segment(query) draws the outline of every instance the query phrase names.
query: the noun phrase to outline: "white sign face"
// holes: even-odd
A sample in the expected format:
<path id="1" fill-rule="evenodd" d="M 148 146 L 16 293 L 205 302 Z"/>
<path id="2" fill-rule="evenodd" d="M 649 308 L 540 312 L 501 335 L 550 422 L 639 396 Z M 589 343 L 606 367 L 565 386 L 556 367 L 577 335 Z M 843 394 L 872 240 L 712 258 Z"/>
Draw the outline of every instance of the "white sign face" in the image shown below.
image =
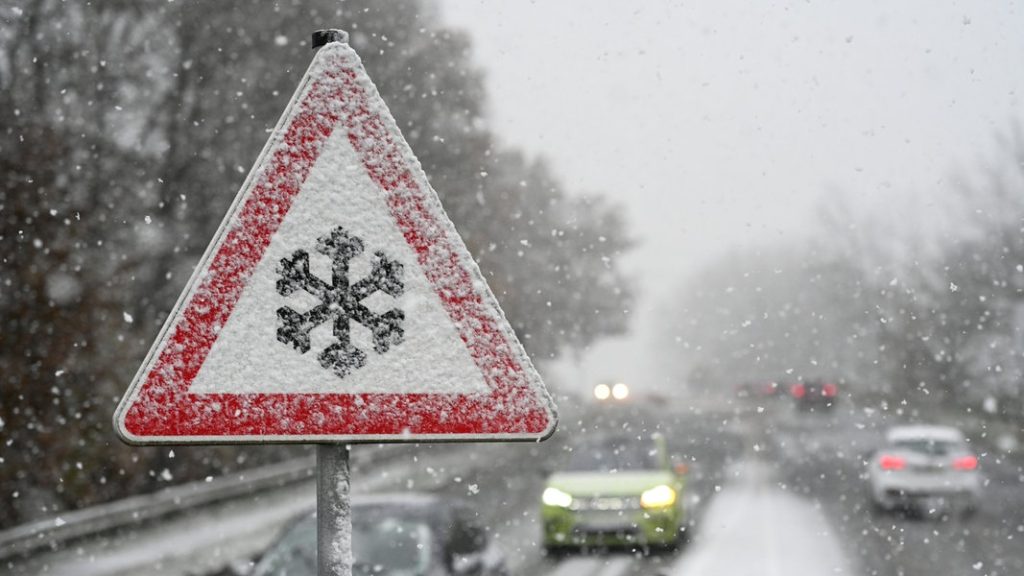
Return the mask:
<path id="1" fill-rule="evenodd" d="M 117 412 L 114 422 L 122 438 L 133 443 L 317 442 L 542 439 L 554 432 L 555 409 L 542 383 L 355 54 L 347 45 L 333 42 L 319 52 Z"/>
<path id="2" fill-rule="evenodd" d="M 427 279 L 415 255 L 398 230 L 378 186 L 370 180 L 344 133 L 333 133 L 276 234 L 190 388 L 190 393 L 415 393 L 460 394 L 487 393 L 488 386 Z M 302 288 L 287 297 L 277 292 L 280 262 L 301 250 L 308 254 L 310 276 L 326 284 L 332 284 L 332 258 L 316 252 L 317 239 L 311 237 L 311 230 L 321 230 L 323 237 L 340 228 L 364 244 L 364 253 L 350 259 L 347 281 L 350 286 L 371 276 L 375 247 L 386 247 L 386 257 L 402 264 L 402 294 L 396 298 L 377 290 L 358 302 L 377 317 L 393 309 L 402 311 L 402 340 L 384 353 L 374 353 L 373 331 L 355 319 L 346 319 L 351 345 L 364 353 L 363 365 L 341 378 L 309 357 L 337 342 L 331 324 L 338 316 L 324 318 L 323 324 L 309 331 L 310 350 L 303 354 L 278 339 L 277 331 L 265 329 L 278 323 L 277 311 L 282 305 L 297 311 L 311 310 L 322 303 L 322 299 Z"/>

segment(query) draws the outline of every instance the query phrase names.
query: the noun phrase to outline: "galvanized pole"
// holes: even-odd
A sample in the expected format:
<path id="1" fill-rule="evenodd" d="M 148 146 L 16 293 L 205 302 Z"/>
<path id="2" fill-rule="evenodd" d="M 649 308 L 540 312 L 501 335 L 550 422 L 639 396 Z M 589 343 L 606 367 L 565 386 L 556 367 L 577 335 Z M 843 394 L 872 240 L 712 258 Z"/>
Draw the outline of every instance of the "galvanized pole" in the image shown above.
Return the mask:
<path id="1" fill-rule="evenodd" d="M 318 444 L 317 449 L 317 544 L 318 576 L 351 576 L 353 560 L 352 547 L 352 527 L 350 490 L 349 446 L 341 444 Z"/>
<path id="2" fill-rule="evenodd" d="M 317 557 L 319 576 L 351 576 L 353 563 L 352 544 L 352 526 L 350 492 L 349 446 L 341 444 L 318 444 L 317 449 Z M 314 51 L 330 42 L 348 42 L 348 34 L 340 29 L 316 30 L 312 35 L 311 45 Z"/>

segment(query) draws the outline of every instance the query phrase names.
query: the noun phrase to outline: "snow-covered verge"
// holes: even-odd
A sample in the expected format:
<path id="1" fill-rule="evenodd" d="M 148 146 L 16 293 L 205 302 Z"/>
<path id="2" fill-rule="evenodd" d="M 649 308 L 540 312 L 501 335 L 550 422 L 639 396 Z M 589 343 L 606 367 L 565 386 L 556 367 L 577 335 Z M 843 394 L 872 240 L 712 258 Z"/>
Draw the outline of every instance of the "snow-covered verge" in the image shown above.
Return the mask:
<path id="1" fill-rule="evenodd" d="M 702 520 L 698 535 L 690 550 L 667 573 L 682 576 L 802 576 L 851 575 L 851 569 L 833 530 L 823 514 L 811 501 L 794 496 L 773 485 L 769 468 L 764 463 L 748 462 L 735 471 L 735 480 L 729 484 L 713 500 Z"/>
<path id="2" fill-rule="evenodd" d="M 22 525 L 0 532 L 0 559 L 29 553 L 40 548 L 57 546 L 64 542 L 164 516 L 176 512 L 246 495 L 262 490 L 289 485 L 313 477 L 315 459 L 306 457 L 277 464 L 168 488 L 155 493 L 135 496 L 75 511 L 68 512 Z"/>
<path id="3" fill-rule="evenodd" d="M 230 562 L 247 558 L 262 551 L 278 534 L 286 520 L 315 507 L 315 479 L 308 473 L 296 482 L 281 485 L 267 484 L 261 489 L 252 489 L 250 495 L 211 501 L 182 514 L 168 515 L 158 521 L 128 526 L 123 530 L 103 536 L 83 538 L 54 552 L 42 551 L 28 558 L 12 557 L 4 560 L 3 569 L 13 576 L 45 574 L 52 576 L 116 576 L 144 573 L 154 576 L 182 576 L 214 572 Z M 369 458 L 353 458 L 353 493 L 401 490 L 436 490 L 441 486 L 463 482 L 459 472 L 494 457 L 493 450 L 500 450 L 501 445 L 495 444 L 484 448 L 455 445 L 422 448 L 412 452 L 405 447 L 389 447 L 371 452 L 363 451 Z M 313 461 L 309 459 L 307 469 L 311 471 Z"/>
<path id="4" fill-rule="evenodd" d="M 78 510 L 65 512 L 0 531 L 0 560 L 31 554 L 43 548 L 57 549 L 69 542 L 135 526 L 170 515 L 291 485 L 313 478 L 315 471 L 315 457 L 307 456 L 283 462 L 173 486 L 153 493 L 134 496 Z M 415 450 L 409 446 L 378 446 L 355 450 L 352 455 L 352 467 L 357 469 L 380 465 L 392 460 L 399 459 Z"/>

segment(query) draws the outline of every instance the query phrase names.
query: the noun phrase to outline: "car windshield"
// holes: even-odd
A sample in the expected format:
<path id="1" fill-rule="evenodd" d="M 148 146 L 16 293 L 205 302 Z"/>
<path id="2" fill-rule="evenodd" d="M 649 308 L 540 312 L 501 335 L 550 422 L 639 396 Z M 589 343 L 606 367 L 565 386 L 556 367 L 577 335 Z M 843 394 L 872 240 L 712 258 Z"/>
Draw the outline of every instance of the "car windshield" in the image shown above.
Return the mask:
<path id="1" fill-rule="evenodd" d="M 383 574 L 393 576 L 414 576 L 426 573 L 430 566 L 432 549 L 430 527 L 422 521 L 403 518 L 378 513 L 361 516 L 357 516 L 353 523 L 353 538 L 352 542 L 355 559 L 355 574 Z"/>
<path id="2" fill-rule="evenodd" d="M 431 531 L 426 522 L 418 519 L 411 519 L 378 510 L 357 510 L 353 520 L 352 543 L 354 558 L 354 575 L 419 576 L 428 572 L 432 558 Z M 313 576 L 317 574 L 316 551 L 317 542 L 315 517 L 309 516 L 296 523 L 263 558 L 252 576 Z"/>
<path id="3" fill-rule="evenodd" d="M 312 575 L 317 573 L 316 548 L 316 532 L 317 528 L 315 518 L 311 516 L 298 521 L 267 553 L 256 567 L 252 576 L 287 575 L 291 576 Z"/>
<path id="4" fill-rule="evenodd" d="M 898 449 L 909 451 L 930 456 L 945 456 L 953 453 L 962 451 L 962 446 L 958 443 L 943 440 L 924 438 L 917 438 L 913 439 L 906 439 L 893 442 L 893 446 Z"/>
<path id="5" fill-rule="evenodd" d="M 656 449 L 643 445 L 618 445 L 586 446 L 574 449 L 568 463 L 568 471 L 590 471 L 609 472 L 655 470 L 660 468 Z"/>

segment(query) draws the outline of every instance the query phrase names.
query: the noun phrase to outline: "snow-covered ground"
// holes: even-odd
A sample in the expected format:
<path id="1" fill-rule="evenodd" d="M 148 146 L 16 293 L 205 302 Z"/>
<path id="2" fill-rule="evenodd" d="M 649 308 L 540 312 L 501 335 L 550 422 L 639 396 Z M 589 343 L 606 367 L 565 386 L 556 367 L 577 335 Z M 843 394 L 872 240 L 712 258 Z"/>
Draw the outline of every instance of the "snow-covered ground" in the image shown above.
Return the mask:
<path id="1" fill-rule="evenodd" d="M 774 484 L 770 467 L 760 462 L 749 460 L 735 470 L 734 478 L 712 502 L 702 520 L 699 534 L 692 546 L 671 568 L 670 574 L 684 576 L 801 576 L 851 575 L 850 566 L 833 531 L 822 512 L 811 501 L 789 494 Z"/>

